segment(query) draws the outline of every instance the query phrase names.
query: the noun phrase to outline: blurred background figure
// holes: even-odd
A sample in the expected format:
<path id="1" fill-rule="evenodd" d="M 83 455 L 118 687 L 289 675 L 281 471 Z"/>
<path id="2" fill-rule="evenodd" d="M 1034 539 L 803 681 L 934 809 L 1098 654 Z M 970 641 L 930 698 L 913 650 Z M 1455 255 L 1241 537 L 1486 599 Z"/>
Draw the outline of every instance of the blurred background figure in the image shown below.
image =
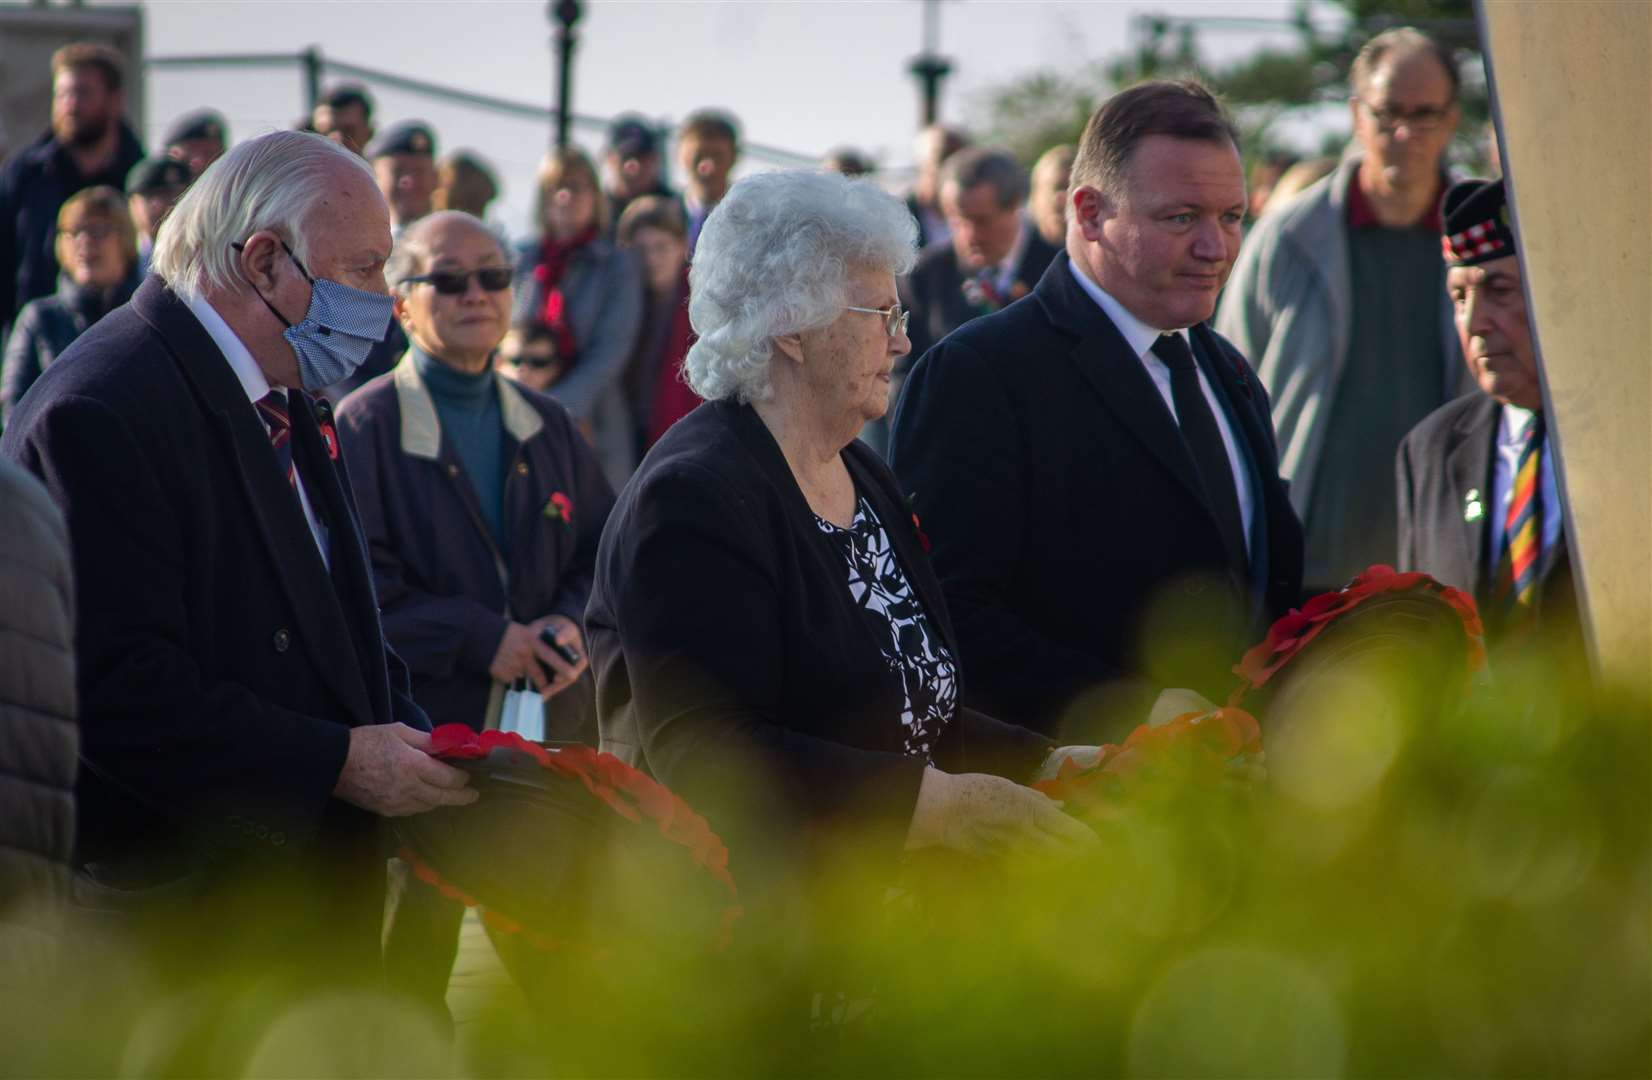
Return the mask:
<path id="1" fill-rule="evenodd" d="M 566 365 L 556 352 L 556 339 L 551 329 L 535 319 L 513 324 L 501 342 L 496 355 L 496 363 L 501 373 L 536 391 L 544 393 L 565 373 Z"/>
<path id="2" fill-rule="evenodd" d="M 1397 545 L 1396 507 L 1391 472 L 1401 438 L 1436 407 L 1469 389 L 1440 260 L 1440 201 L 1448 182 L 1443 160 L 1458 123 L 1459 72 L 1451 51 L 1413 28 L 1382 31 L 1361 48 L 1350 71 L 1350 108 L 1357 147 L 1333 173 L 1274 214 L 1260 218 L 1246 239 L 1217 313 L 1216 328 L 1253 361 L 1272 399 L 1281 465 L 1305 531 L 1304 585 L 1309 595 L 1339 587 L 1370 565 L 1389 562 Z"/>
<path id="3" fill-rule="evenodd" d="M 909 362 L 915 362 L 932 344 L 969 320 L 998 310 L 1031 291 L 1059 249 L 1036 231 L 1023 212 L 1030 188 L 1027 172 L 1008 150 L 986 147 L 969 147 L 952 156 L 943 168 L 940 196 L 949 230 L 948 242 L 926 248 L 906 280 L 903 298 L 912 315 L 910 334 L 913 348 Z"/>
<path id="4" fill-rule="evenodd" d="M 183 161 L 169 157 L 150 157 L 138 163 L 127 176 L 128 208 L 136 232 L 137 246 L 137 273 L 140 278 L 147 273 L 151 255 L 162 220 L 188 187 L 194 175 Z"/>
<path id="5" fill-rule="evenodd" d="M 166 156 L 183 162 L 189 167 L 192 177 L 198 177 L 207 167 L 227 150 L 229 144 L 228 125 L 221 113 L 211 109 L 200 109 L 178 118 L 167 131 L 163 141 L 163 151 Z"/>
<path id="6" fill-rule="evenodd" d="M 916 171 L 911 191 L 906 200 L 906 205 L 918 223 L 918 244 L 920 251 L 947 238 L 949 231 L 940 203 L 940 169 L 952 155 L 969 145 L 969 138 L 961 131 L 935 124 L 922 130 L 915 141 Z"/>
<path id="7" fill-rule="evenodd" d="M 366 88 L 358 84 L 342 84 L 331 89 L 316 106 L 310 118 L 309 129 L 330 139 L 363 156 L 374 135 L 373 115 L 374 102 Z"/>
<path id="8" fill-rule="evenodd" d="M 570 148 L 550 153 L 539 171 L 536 216 L 542 234 L 519 248 L 514 323 L 538 321 L 551 331 L 565 371 L 549 392 L 567 408 L 595 446 L 606 476 L 616 489 L 624 484 L 635 464 L 635 439 L 622 379 L 638 333 L 643 293 L 642 276 L 631 255 L 607 239 L 609 207 L 593 163 L 581 150 Z"/>
<path id="9" fill-rule="evenodd" d="M 79 191 L 65 202 L 57 215 L 55 249 L 61 269 L 58 290 L 53 295 L 27 302 L 18 316 L 6 344 L 0 384 L 0 422 L 5 421 L 34 381 L 71 343 L 107 313 L 129 300 L 138 284 L 136 239 L 126 199 L 117 188 L 104 186 Z"/>
<path id="10" fill-rule="evenodd" d="M 380 189 L 391 209 L 393 237 L 398 237 L 407 226 L 431 212 L 437 184 L 436 141 L 431 129 L 420 121 L 408 121 L 393 126 L 371 144 L 366 156 L 371 163 Z"/>
<path id="11" fill-rule="evenodd" d="M 875 172 L 875 164 L 860 151 L 851 147 L 839 147 L 829 152 L 822 160 L 821 168 L 827 171 L 836 172 L 849 177 L 865 176 Z"/>
<path id="12" fill-rule="evenodd" d="M 1034 165 L 1031 175 L 1031 190 L 1029 198 L 1029 210 L 1040 237 L 1054 248 L 1059 249 L 1065 244 L 1067 192 L 1076 149 L 1072 144 L 1058 144 L 1045 151 Z"/>
<path id="13" fill-rule="evenodd" d="M 1252 165 L 1247 182 L 1247 211 L 1249 218 L 1253 221 L 1260 216 L 1269 201 L 1276 186 L 1296 161 L 1290 155 L 1274 152 L 1258 160 Z"/>
<path id="14" fill-rule="evenodd" d="M 51 66 L 53 91 L 50 128 L 33 142 L 19 147 L 0 172 L 0 337 L 24 303 L 55 291 L 59 268 L 51 235 L 61 206 L 68 197 L 87 187 L 106 186 L 121 189 L 130 170 L 145 154 L 125 116 L 123 63 L 120 54 L 103 45 L 71 44 L 54 53 Z"/>
<path id="15" fill-rule="evenodd" d="M 398 242 L 385 276 L 397 296 L 396 313 L 411 344 L 408 361 L 345 398 L 336 415 L 369 549 L 386 638 L 410 668 L 414 696 L 435 724 L 460 723 L 477 730 L 499 726 L 507 690 L 532 686 L 542 730 L 521 732 L 528 738 L 596 742 L 594 692 L 586 670 L 583 618 L 598 541 L 614 497 L 589 446 L 555 401 L 510 382 L 494 371 L 494 353 L 508 328 L 512 266 L 497 236 L 473 216 L 448 210 L 420 220 Z M 399 895 L 385 939 L 386 974 L 390 985 L 441 1018 L 464 907 L 433 889 L 414 883 Z M 544 512 L 551 492 L 561 493 L 572 513 L 555 517 Z M 546 630 L 578 660 L 564 660 L 540 636 Z"/>
<path id="16" fill-rule="evenodd" d="M 675 199 L 680 197 L 667 186 L 662 175 L 658 135 L 646 119 L 635 114 L 624 114 L 613 121 L 609 129 L 607 150 L 604 155 L 604 183 L 614 227 L 632 200 L 651 195 Z"/>
<path id="17" fill-rule="evenodd" d="M 1257 214 L 1258 218 L 1289 201 L 1328 175 L 1337 168 L 1338 160 L 1332 157 L 1316 157 L 1297 161 L 1288 168 L 1274 184 L 1265 203 Z"/>
<path id="18" fill-rule="evenodd" d="M 689 290 L 686 224 L 681 206 L 674 198 L 646 196 L 632 203 L 620 220 L 616 234 L 621 246 L 632 251 L 641 267 L 645 286 L 641 325 L 624 380 L 638 442 L 638 459 L 678 420 L 701 402 L 683 377 L 682 365 L 692 339 L 687 303 Z"/>
<path id="19" fill-rule="evenodd" d="M 684 121 L 679 133 L 678 160 L 684 176 L 684 201 L 688 222 L 688 243 L 691 254 L 707 216 L 727 192 L 733 168 L 739 157 L 739 126 L 732 116 L 716 110 L 701 110 L 692 114 Z"/>
<path id="20" fill-rule="evenodd" d="M 437 166 L 437 185 L 431 199 L 434 209 L 461 211 L 486 222 L 488 206 L 499 196 L 499 186 L 494 170 L 479 156 L 467 149 L 449 153 Z"/>

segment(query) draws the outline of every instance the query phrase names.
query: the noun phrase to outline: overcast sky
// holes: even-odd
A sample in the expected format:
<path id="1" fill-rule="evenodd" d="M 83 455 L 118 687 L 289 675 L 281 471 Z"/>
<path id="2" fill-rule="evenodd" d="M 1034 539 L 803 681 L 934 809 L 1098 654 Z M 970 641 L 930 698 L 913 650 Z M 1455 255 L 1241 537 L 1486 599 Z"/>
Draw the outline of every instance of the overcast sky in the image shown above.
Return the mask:
<path id="1" fill-rule="evenodd" d="M 662 120 L 676 120 L 700 105 L 723 106 L 740 117 L 747 139 L 813 154 L 844 144 L 860 147 L 890 167 L 908 164 L 917 120 L 917 92 L 905 64 L 919 50 L 923 12 L 920 0 L 745 0 L 741 2 L 591 0 L 579 28 L 574 101 L 577 112 L 605 116 L 631 109 Z M 294 52 L 315 44 L 325 56 L 488 94 L 542 104 L 552 100 L 551 29 L 544 0 L 289 0 L 249 3 L 226 0 L 149 0 L 145 37 L 150 57 L 211 53 Z M 1132 17 L 1145 13 L 1287 18 L 1292 0 L 1200 0 L 1196 2 L 948 0 L 941 5 L 941 49 L 956 65 L 943 100 L 944 118 L 966 122 L 985 88 L 1050 65 L 1077 68 L 1127 49 Z M 302 77 L 296 68 L 155 70 L 150 74 L 146 121 L 153 138 L 179 113 L 207 103 L 224 111 L 236 138 L 291 124 L 303 111 Z M 376 87 L 380 124 L 413 116 L 433 123 L 442 150 L 468 146 L 496 163 L 507 191 L 500 218 L 514 231 L 525 229 L 532 172 L 548 142 L 548 125 L 446 105 L 412 93 Z M 1206 33 L 1200 41 L 1218 56 L 1229 57 L 1290 36 L 1286 30 Z M 580 141 L 595 151 L 602 137 L 580 134 Z"/>

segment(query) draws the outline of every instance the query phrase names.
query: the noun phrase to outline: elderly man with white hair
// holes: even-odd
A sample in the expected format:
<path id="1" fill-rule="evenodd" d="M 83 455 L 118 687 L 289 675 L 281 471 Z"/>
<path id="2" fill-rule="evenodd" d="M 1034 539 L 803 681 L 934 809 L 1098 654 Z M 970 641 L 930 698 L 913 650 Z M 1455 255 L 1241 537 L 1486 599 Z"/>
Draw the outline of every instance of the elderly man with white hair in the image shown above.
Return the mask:
<path id="1" fill-rule="evenodd" d="M 39 476 L 68 519 L 77 589 L 79 687 L 83 736 L 76 860 L 82 901 L 110 911 L 126 940 L 173 979 L 232 974 L 269 992 L 376 980 L 385 865 L 381 819 L 474 800 L 463 773 L 426 755 L 428 720 L 408 695 L 407 672 L 382 639 L 366 548 L 330 416 L 305 393 L 343 378 L 385 332 L 392 310 L 382 270 L 390 251 L 389 213 L 368 169 L 356 156 L 313 134 L 280 132 L 242 143 L 212 164 L 177 205 L 160 232 L 150 277 L 131 301 L 80 337 L 29 391 L 0 440 L 0 453 Z"/>
<path id="2" fill-rule="evenodd" d="M 690 316 L 699 337 L 685 360 L 689 382 L 708 402 L 681 420 L 656 444 L 621 496 L 603 538 L 586 624 L 604 748 L 649 771 L 691 802 L 724 838 L 751 917 L 782 919 L 777 886 L 807 882 L 828 850 L 850 858 L 872 881 L 892 879 L 903 850 L 937 845 L 985 855 L 1016 848 L 1069 851 L 1094 842 L 1094 836 L 1040 794 L 1022 785 L 1051 754 L 1047 740 L 961 707 L 956 643 L 922 533 L 892 474 L 855 434 L 886 410 L 891 367 L 909 348 L 894 279 L 914 261 L 915 223 L 900 203 L 870 181 L 798 172 L 761 174 L 738 182 L 707 220 L 691 270 Z"/>

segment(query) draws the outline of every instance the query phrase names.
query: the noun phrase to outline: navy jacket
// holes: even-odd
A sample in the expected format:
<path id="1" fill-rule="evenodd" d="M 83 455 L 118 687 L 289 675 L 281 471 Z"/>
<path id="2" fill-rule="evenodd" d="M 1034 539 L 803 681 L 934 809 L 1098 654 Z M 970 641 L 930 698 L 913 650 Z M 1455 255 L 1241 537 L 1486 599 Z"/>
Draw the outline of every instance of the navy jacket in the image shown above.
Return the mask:
<path id="1" fill-rule="evenodd" d="M 1074 280 L 1065 253 L 1055 258 L 1031 295 L 992 315 L 971 321 L 939 343 L 915 365 L 896 414 L 891 462 L 933 541 L 933 560 L 953 612 L 976 707 L 1073 742 L 1118 741 L 1144 718 L 1152 690 L 1187 685 L 1221 701 L 1234 683 L 1229 668 L 1273 618 L 1298 601 L 1303 537 L 1279 473 L 1267 396 L 1242 356 L 1204 324 L 1193 329 L 1193 352 L 1222 403 L 1249 467 L 1255 506 L 1248 579 L 1238 581 L 1179 430 L 1147 372 L 1104 312 Z"/>
<path id="2" fill-rule="evenodd" d="M 458 722 L 479 729 L 500 704 L 489 669 L 508 621 L 524 622 L 559 613 L 582 625 L 599 538 L 615 498 L 594 455 L 561 405 L 504 377 L 497 376 L 504 431 L 506 553 L 493 540 L 454 446 L 442 433 L 434 403 L 409 355 L 392 371 L 349 395 L 339 407 L 340 439 L 358 499 L 388 639 L 412 670 L 414 697 L 436 723 Z M 572 507 L 572 523 L 546 512 L 554 494 L 566 496 Z M 594 736 L 594 721 L 585 732 L 558 731 L 558 737 Z"/>
<path id="3" fill-rule="evenodd" d="M 5 345 L 3 367 L 0 371 L 0 423 L 7 419 L 23 395 L 44 370 L 80 335 L 107 313 L 130 299 L 140 280 L 135 267 L 126 279 L 112 289 L 81 288 L 66 276 L 60 278 L 58 290 L 52 296 L 35 299 L 25 304 Z"/>
<path id="4" fill-rule="evenodd" d="M 0 169 L 0 337 L 11 324 L 22 306 L 31 299 L 50 295 L 56 287 L 59 270 L 54 247 L 57 215 L 66 198 L 85 188 L 106 185 L 123 191 L 128 172 L 145 154 L 132 128 L 124 120 L 119 123 L 119 145 L 112 163 L 98 174 L 82 175 L 49 130 L 30 144 L 17 150 Z"/>
<path id="5" fill-rule="evenodd" d="M 667 431 L 626 487 L 603 538 L 587 620 L 604 748 L 660 779 L 704 814 L 730 847 L 732 872 L 741 886 L 788 875 L 791 862 L 838 826 L 849 826 L 855 858 L 892 877 L 901 852 L 925 762 L 903 752 L 901 680 L 889 671 L 879 644 L 849 593 L 842 557 L 819 528 L 775 440 L 751 407 L 726 401 L 702 405 Z M 960 657 L 945 599 L 893 477 L 872 450 L 854 441 L 841 453 L 859 491 L 872 506 L 929 621 L 955 659 Z M 1036 735 L 962 708 L 933 751 L 936 766 L 955 772 L 992 772 L 1025 782 L 1050 745 Z"/>
<path id="6" fill-rule="evenodd" d="M 131 302 L 96 324 L 42 375 L 0 438 L 0 454 L 38 475 L 68 519 L 77 587 L 77 657 L 83 739 L 77 860 L 87 876 L 118 891 L 179 885 L 205 905 L 215 883 L 254 872 L 282 884 L 281 901 L 258 911 L 256 932 L 221 909 L 186 907 L 200 925 L 195 948 L 221 944 L 291 955 L 321 931 L 350 943 L 357 958 L 376 955 L 385 875 L 378 819 L 333 797 L 353 726 L 400 721 L 423 729 L 429 723 L 407 694 L 406 670 L 385 647 L 347 473 L 330 455 L 320 419 L 302 395 L 291 395 L 293 458 L 331 537 L 331 573 L 274 455 L 269 436 L 228 362 L 189 309 L 157 277 L 149 277 Z"/>

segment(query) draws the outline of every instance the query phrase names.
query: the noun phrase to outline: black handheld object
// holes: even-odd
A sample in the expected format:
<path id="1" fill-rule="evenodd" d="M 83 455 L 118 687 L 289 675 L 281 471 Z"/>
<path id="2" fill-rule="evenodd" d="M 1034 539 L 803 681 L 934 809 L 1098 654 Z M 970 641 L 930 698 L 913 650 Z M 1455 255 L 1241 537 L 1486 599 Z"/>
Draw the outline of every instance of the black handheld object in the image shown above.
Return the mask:
<path id="1" fill-rule="evenodd" d="M 554 630 L 548 626 L 540 631 L 540 640 L 555 652 L 565 662 L 571 665 L 577 665 L 581 658 L 574 649 L 557 641 Z"/>

